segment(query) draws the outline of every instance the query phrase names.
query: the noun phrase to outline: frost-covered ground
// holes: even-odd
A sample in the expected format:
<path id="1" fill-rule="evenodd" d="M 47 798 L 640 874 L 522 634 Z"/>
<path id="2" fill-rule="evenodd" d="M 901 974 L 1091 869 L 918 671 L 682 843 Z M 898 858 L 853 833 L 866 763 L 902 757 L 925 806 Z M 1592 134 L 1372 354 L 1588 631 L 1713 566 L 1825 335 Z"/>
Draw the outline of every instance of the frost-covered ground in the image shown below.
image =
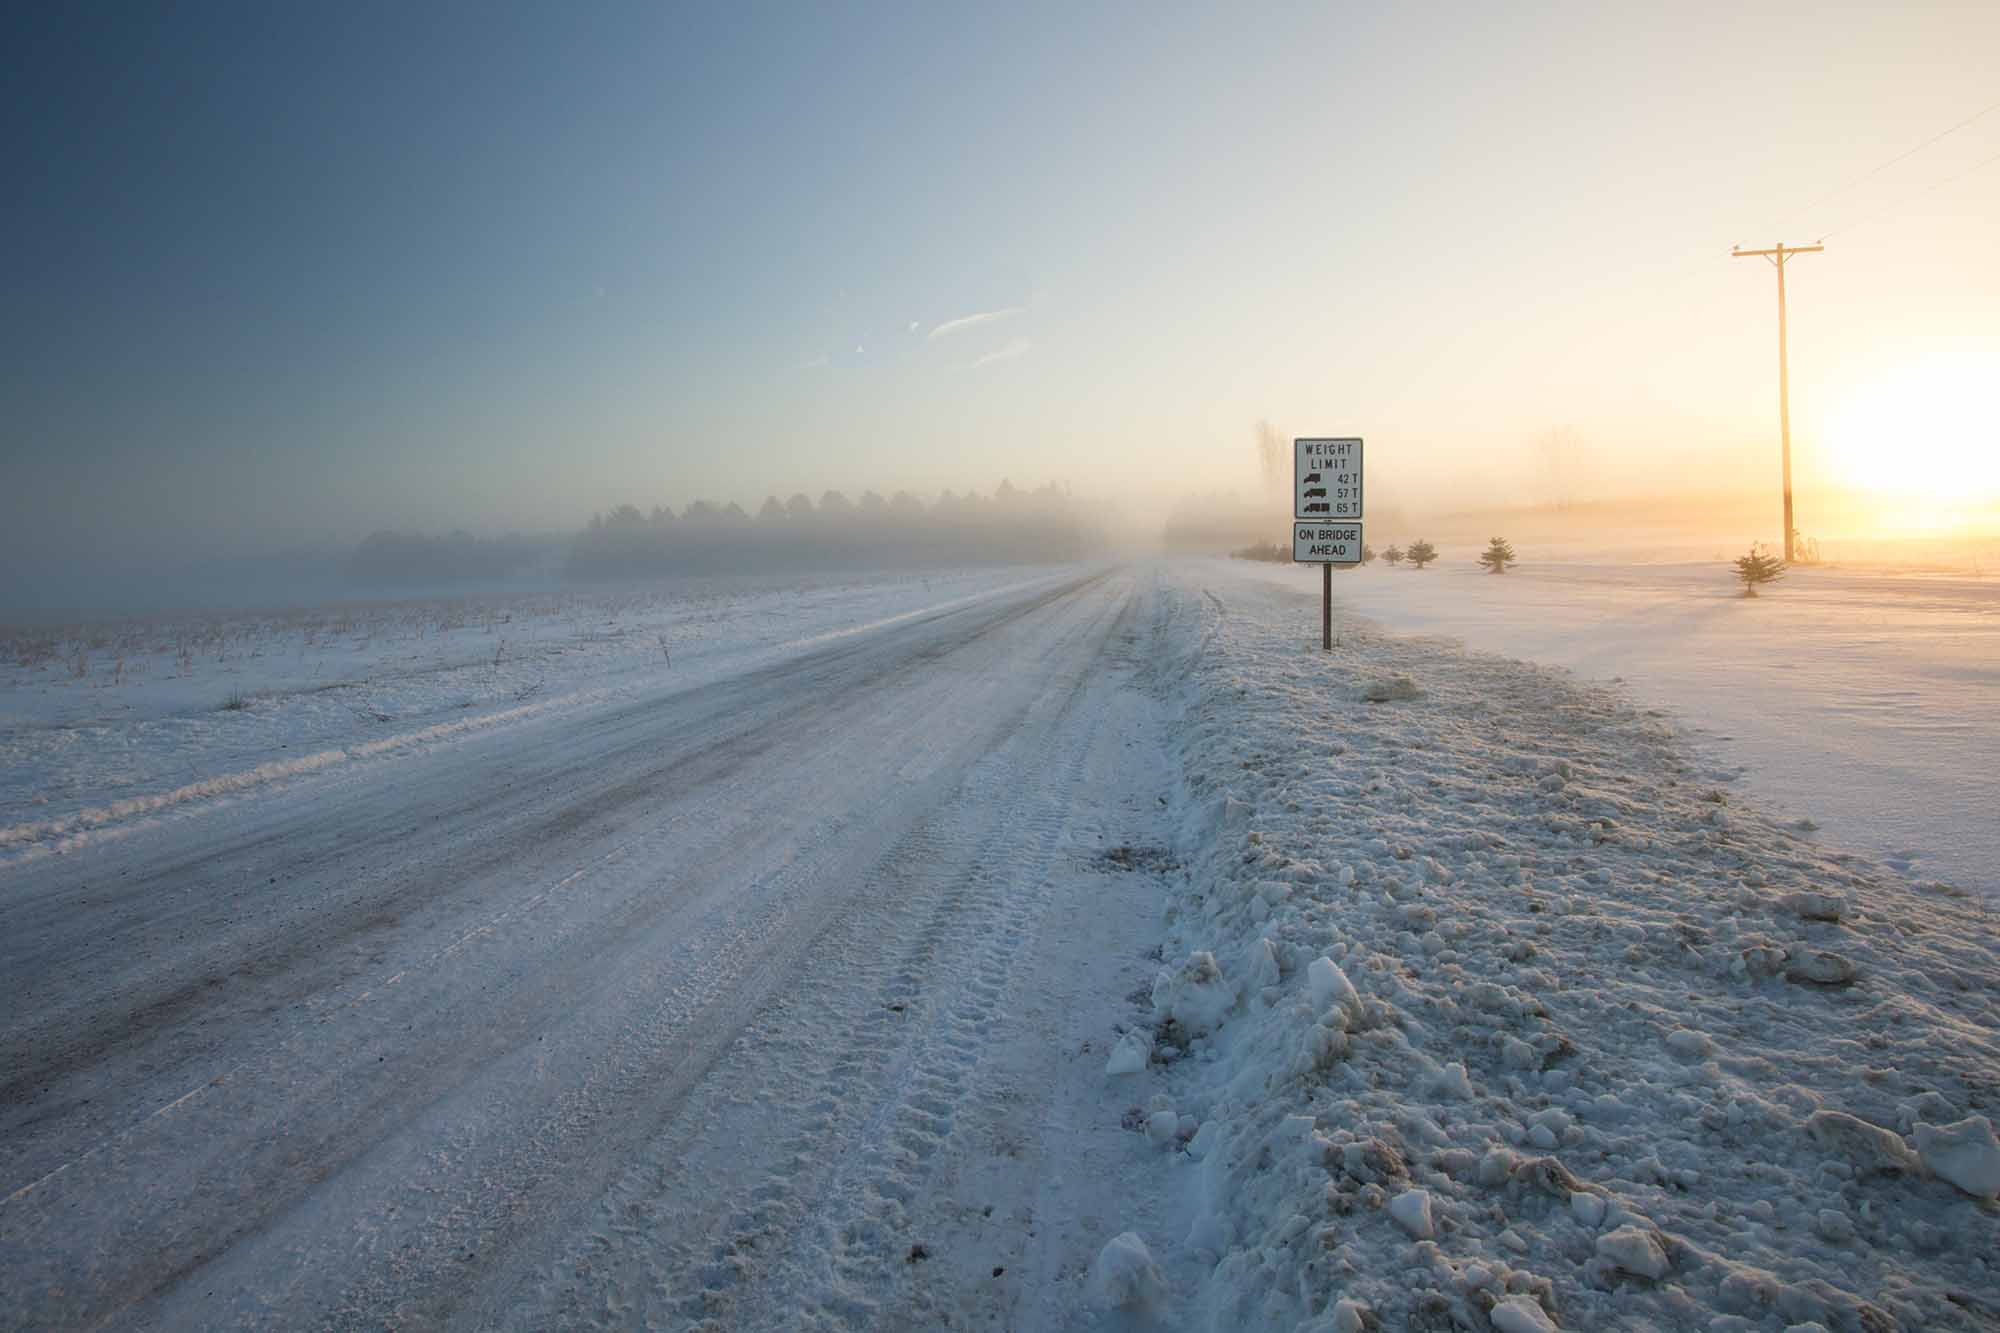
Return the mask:
<path id="1" fill-rule="evenodd" d="M 1557 670 L 1389 634 L 1343 617 L 1338 651 L 1317 653 L 1317 589 L 1215 561 L 1184 567 L 1179 659 L 1160 668 L 1186 692 L 1174 733 L 1188 793 L 1163 966 L 1107 1069 L 1162 1150 L 1157 1171 L 1182 1191 L 1180 1229 L 1141 1233 L 1171 1284 L 1169 1325 L 1240 1329 L 1988 1329 L 2000 1321 L 2000 1144 L 2000 931 L 1977 897 L 1889 872 L 1716 786 L 1668 717 Z"/>
<path id="2" fill-rule="evenodd" d="M 1572 669 L 1585 679 L 1626 682 L 1635 696 L 1700 729 L 1704 751 L 1727 776 L 1743 775 L 1747 788 L 1765 808 L 1823 824 L 1830 839 L 1886 859 L 1916 878 L 1941 879 L 2000 898 L 2000 579 L 1799 566 L 1755 600 L 1743 599 L 1721 563 L 1642 564 L 1539 561 L 1525 548 L 1526 563 L 1501 579 L 1483 573 L 1469 548 L 1446 550 L 1443 562 L 1420 573 L 1380 565 L 1336 577 L 1336 600 L 1392 629 L 1458 637 L 1471 647 Z M 1318 567 L 1265 566 L 1264 577 L 1317 593 Z"/>
<path id="3" fill-rule="evenodd" d="M 316 772 L 563 712 L 690 689 L 809 648 L 830 635 L 853 635 L 1049 576 L 1045 570 L 989 569 L 875 576 L 692 578 L 634 588 L 478 599 L 326 606 L 272 613 L 221 613 L 62 625 L 0 626 L 0 862 L 115 835 L 135 822 Z"/>

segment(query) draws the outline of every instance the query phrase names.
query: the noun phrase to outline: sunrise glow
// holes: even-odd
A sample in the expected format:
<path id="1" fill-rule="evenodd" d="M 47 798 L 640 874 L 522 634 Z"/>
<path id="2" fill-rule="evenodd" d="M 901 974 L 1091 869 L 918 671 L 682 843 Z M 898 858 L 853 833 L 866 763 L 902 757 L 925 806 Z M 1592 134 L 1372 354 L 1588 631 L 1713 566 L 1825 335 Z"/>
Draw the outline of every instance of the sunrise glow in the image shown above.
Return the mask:
<path id="1" fill-rule="evenodd" d="M 2000 501 L 2000 346 L 1979 342 L 1940 349 L 1834 393 L 1827 412 L 1824 443 L 1826 472 L 1833 483 L 1887 501 L 1896 526 L 1947 527 Z"/>

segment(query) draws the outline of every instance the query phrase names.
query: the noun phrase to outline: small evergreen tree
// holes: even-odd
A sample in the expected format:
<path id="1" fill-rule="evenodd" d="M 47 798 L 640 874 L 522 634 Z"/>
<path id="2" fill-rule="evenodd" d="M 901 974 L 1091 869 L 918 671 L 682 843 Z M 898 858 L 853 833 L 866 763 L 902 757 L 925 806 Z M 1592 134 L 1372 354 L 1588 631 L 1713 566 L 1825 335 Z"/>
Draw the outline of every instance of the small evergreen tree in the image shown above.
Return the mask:
<path id="1" fill-rule="evenodd" d="M 1747 554 L 1734 560 L 1733 565 L 1737 577 L 1744 582 L 1744 597 L 1756 597 L 1758 584 L 1774 582 L 1783 577 L 1784 571 L 1783 562 L 1768 552 L 1762 551 L 1754 543 Z"/>
<path id="2" fill-rule="evenodd" d="M 1377 556 L 1377 552 L 1370 546 L 1364 542 L 1362 548 L 1360 559 L 1360 563 L 1364 565 L 1371 563 Z"/>
<path id="3" fill-rule="evenodd" d="M 1421 539 L 1411 544 L 1405 554 L 1416 569 L 1421 570 L 1424 566 L 1437 560 L 1438 553 L 1435 547 L 1426 540 Z"/>
<path id="4" fill-rule="evenodd" d="M 1491 539 L 1488 547 L 1478 558 L 1478 562 L 1494 574 L 1504 574 L 1510 564 L 1517 563 L 1517 558 L 1511 545 L 1502 537 L 1496 536 Z"/>
<path id="5" fill-rule="evenodd" d="M 1404 552 L 1400 547 L 1393 544 L 1383 552 L 1383 559 L 1392 567 L 1400 564 L 1404 558 Z"/>

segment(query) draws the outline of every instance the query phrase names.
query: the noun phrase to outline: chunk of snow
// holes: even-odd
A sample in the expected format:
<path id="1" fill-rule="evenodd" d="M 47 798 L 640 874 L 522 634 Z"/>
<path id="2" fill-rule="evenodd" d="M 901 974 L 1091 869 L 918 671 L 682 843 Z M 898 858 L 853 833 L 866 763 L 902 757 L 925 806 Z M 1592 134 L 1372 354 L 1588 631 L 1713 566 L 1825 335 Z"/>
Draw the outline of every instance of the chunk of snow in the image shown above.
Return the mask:
<path id="1" fill-rule="evenodd" d="M 1117 1236 L 1105 1245 L 1092 1268 L 1087 1290 L 1093 1304 L 1104 1310 L 1122 1309 L 1151 1312 L 1160 1310 L 1166 1302 L 1167 1290 L 1164 1279 L 1144 1242 L 1136 1233 L 1128 1231 Z"/>
<path id="2" fill-rule="evenodd" d="M 1570 1195 L 1570 1204 L 1573 1217 L 1582 1225 L 1595 1230 L 1602 1222 L 1606 1213 L 1606 1201 L 1602 1196 L 1586 1191 L 1580 1191 Z"/>
<path id="3" fill-rule="evenodd" d="M 1844 956 L 1834 952 L 1817 950 L 1801 950 L 1788 955 L 1785 970 L 1785 978 L 1792 982 L 1831 986 L 1852 984 L 1857 975 L 1856 964 Z"/>
<path id="4" fill-rule="evenodd" d="M 1627 1225 L 1598 1237 L 1594 1248 L 1599 1256 L 1620 1270 L 1657 1281 L 1669 1270 L 1669 1263 L 1663 1247 L 1655 1234 L 1635 1226 Z"/>
<path id="5" fill-rule="evenodd" d="M 1487 1151 L 1479 1162 L 1477 1178 L 1480 1184 L 1489 1188 L 1504 1185 L 1510 1178 L 1518 1160 L 1516 1154 L 1504 1147 L 1495 1147 Z"/>
<path id="6" fill-rule="evenodd" d="M 1246 956 L 1245 985 L 1255 989 L 1277 985 L 1281 978 L 1281 968 L 1274 946 L 1269 938 L 1261 936 L 1252 941 Z"/>
<path id="7" fill-rule="evenodd" d="M 1126 1032 L 1115 1045 L 1105 1067 L 1106 1076 L 1114 1077 L 1135 1074 L 1145 1070 L 1154 1045 L 1151 1033 L 1138 1027 Z"/>
<path id="8" fill-rule="evenodd" d="M 1847 904 L 1840 898 L 1833 895 L 1815 891 L 1797 891 L 1782 895 L 1777 899 L 1778 906 L 1807 920 L 1830 922 L 1838 922 L 1847 911 Z"/>
<path id="9" fill-rule="evenodd" d="M 1322 1012 L 1335 1003 L 1349 1007 L 1359 1006 L 1359 995 L 1342 969 L 1330 959 L 1323 956 L 1312 961 L 1308 967 L 1308 981 L 1315 1010 Z"/>
<path id="10" fill-rule="evenodd" d="M 1429 1239 L 1435 1234 L 1431 1196 L 1425 1189 L 1412 1189 L 1399 1194 L 1388 1203 L 1388 1211 L 1392 1219 L 1414 1238 Z"/>
<path id="11" fill-rule="evenodd" d="M 1950 1125 L 1939 1126 L 1920 1121 L 1916 1126 L 1914 1135 L 1921 1160 L 1932 1172 L 1972 1197 L 1990 1200 L 2000 1197 L 2000 1144 L 1988 1117 L 1975 1115 Z"/>
<path id="12" fill-rule="evenodd" d="M 1206 950 L 1193 952 L 1178 968 L 1160 971 L 1151 992 L 1155 1020 L 1164 1021 L 1170 1019 L 1191 1035 L 1201 1035 L 1214 1030 L 1235 1002 L 1235 992 L 1225 981 L 1212 953 Z"/>
<path id="13" fill-rule="evenodd" d="M 1498 1302 L 1489 1312 L 1490 1323 L 1500 1333 L 1555 1333 L 1556 1326 L 1539 1304 L 1529 1296 L 1517 1295 Z"/>
<path id="14" fill-rule="evenodd" d="M 1172 1110 L 1160 1110 L 1152 1113 L 1147 1119 L 1146 1130 L 1149 1139 L 1157 1146 L 1170 1146 L 1176 1140 L 1179 1130 L 1179 1118 Z"/>
<path id="15" fill-rule="evenodd" d="M 1912 1170 L 1917 1160 L 1902 1138 L 1893 1131 L 1842 1112 L 1822 1110 L 1810 1115 L 1805 1124 L 1806 1131 L 1815 1141 L 1853 1166 L 1870 1173 L 1894 1173 Z"/>
<path id="16" fill-rule="evenodd" d="M 1335 1333 L 1364 1333 L 1371 1327 L 1371 1316 L 1368 1307 L 1352 1299 L 1342 1299 L 1336 1303 L 1332 1313 L 1332 1326 Z"/>
<path id="17" fill-rule="evenodd" d="M 1470 1099 L 1474 1094 L 1467 1069 L 1463 1062 L 1454 1061 L 1448 1063 L 1432 1077 L 1430 1087 L 1434 1094 L 1443 1097 L 1460 1100 Z"/>
<path id="18" fill-rule="evenodd" d="M 1670 1052 L 1683 1059 L 1697 1059 L 1712 1054 L 1716 1047 L 1706 1033 L 1686 1028 L 1677 1028 L 1666 1035 L 1665 1043 Z"/>
<path id="19" fill-rule="evenodd" d="M 1187 1144 L 1186 1150 L 1190 1156 L 1198 1160 L 1203 1159 L 1214 1150 L 1220 1132 L 1216 1121 L 1211 1120 L 1202 1123 Z"/>

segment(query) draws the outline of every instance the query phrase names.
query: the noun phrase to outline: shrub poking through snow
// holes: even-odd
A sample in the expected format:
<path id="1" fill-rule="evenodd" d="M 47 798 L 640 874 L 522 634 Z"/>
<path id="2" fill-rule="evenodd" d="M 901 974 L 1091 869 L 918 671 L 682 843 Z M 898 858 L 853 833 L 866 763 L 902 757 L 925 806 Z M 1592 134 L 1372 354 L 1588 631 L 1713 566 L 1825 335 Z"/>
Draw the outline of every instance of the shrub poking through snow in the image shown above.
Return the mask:
<path id="1" fill-rule="evenodd" d="M 1784 576 L 1784 564 L 1779 559 L 1753 545 L 1748 554 L 1735 560 L 1733 565 L 1737 578 L 1744 583 L 1744 597 L 1756 597 L 1758 585 L 1777 581 Z"/>
<path id="2" fill-rule="evenodd" d="M 1512 546 L 1502 537 L 1496 536 L 1490 539 L 1488 548 L 1478 556 L 1478 563 L 1487 568 L 1491 574 L 1504 574 L 1509 566 L 1517 562 L 1517 558 Z"/>
<path id="3" fill-rule="evenodd" d="M 1420 539 L 1410 545 L 1405 554 L 1415 568 L 1421 570 L 1424 566 L 1437 560 L 1438 553 L 1435 547 L 1426 540 Z"/>
<path id="4" fill-rule="evenodd" d="M 1398 546 L 1393 544 L 1382 553 L 1382 558 L 1393 567 L 1399 565 L 1405 557 L 1404 551 Z"/>

